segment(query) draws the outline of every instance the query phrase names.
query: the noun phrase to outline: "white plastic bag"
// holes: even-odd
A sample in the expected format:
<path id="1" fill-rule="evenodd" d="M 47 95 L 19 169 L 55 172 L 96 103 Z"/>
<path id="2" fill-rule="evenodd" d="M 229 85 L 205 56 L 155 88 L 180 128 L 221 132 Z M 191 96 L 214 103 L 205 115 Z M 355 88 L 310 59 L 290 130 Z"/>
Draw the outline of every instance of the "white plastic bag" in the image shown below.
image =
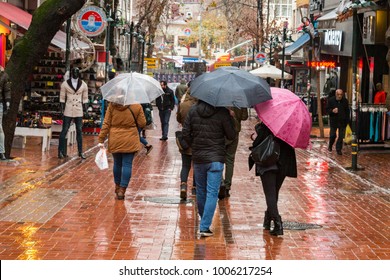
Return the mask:
<path id="1" fill-rule="evenodd" d="M 100 148 L 100 149 L 96 155 L 95 158 L 95 162 L 100 170 L 103 170 L 108 168 L 108 162 L 107 158 L 106 149 L 104 148 Z"/>

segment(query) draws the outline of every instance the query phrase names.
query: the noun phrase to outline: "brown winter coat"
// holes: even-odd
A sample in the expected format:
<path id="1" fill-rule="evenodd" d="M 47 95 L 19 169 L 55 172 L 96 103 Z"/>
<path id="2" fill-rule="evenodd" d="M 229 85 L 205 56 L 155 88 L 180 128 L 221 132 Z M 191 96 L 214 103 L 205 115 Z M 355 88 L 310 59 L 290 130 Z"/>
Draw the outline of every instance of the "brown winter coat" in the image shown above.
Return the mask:
<path id="1" fill-rule="evenodd" d="M 141 104 L 135 104 L 124 106 L 114 103 L 110 103 L 107 110 L 102 128 L 99 135 L 99 143 L 103 143 L 108 134 L 108 151 L 111 153 L 131 153 L 136 152 L 142 149 L 142 145 L 140 142 L 139 134 L 136 123 L 136 121 L 139 128 L 145 127 L 146 121 Z M 135 123 L 130 107 L 136 119 Z"/>

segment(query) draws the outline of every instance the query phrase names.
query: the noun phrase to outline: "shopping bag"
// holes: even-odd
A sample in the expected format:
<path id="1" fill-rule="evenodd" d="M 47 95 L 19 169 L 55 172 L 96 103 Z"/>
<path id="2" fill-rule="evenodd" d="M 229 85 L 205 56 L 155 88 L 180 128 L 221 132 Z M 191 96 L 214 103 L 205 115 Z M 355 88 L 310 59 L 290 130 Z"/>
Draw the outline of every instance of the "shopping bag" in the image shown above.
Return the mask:
<path id="1" fill-rule="evenodd" d="M 108 163 L 106 150 L 105 148 L 101 148 L 98 152 L 95 157 L 95 162 L 100 170 L 103 170 L 108 168 Z"/>
<path id="2" fill-rule="evenodd" d="M 345 144 L 351 144 L 352 142 L 352 131 L 350 126 L 349 123 L 346 127 L 344 140 Z"/>

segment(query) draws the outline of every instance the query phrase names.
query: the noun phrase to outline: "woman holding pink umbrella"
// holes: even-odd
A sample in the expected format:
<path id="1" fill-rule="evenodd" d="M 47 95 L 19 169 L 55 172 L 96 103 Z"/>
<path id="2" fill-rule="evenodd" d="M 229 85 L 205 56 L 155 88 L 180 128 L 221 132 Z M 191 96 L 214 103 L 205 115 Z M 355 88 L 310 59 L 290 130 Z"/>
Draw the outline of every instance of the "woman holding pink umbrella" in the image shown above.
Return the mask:
<path id="1" fill-rule="evenodd" d="M 263 226 L 266 230 L 270 230 L 272 221 L 274 222 L 274 226 L 270 233 L 272 235 L 283 235 L 283 223 L 278 208 L 278 204 L 279 192 L 286 177 L 297 177 L 297 165 L 296 161 L 295 148 L 299 148 L 306 149 L 310 144 L 311 118 L 306 106 L 299 98 L 299 97 L 287 89 L 271 88 L 272 99 L 255 105 L 255 109 L 259 118 L 262 122 L 256 125 L 255 129 L 257 136 L 252 145 L 252 149 L 261 143 L 265 138 L 271 134 L 274 136 L 274 141 L 278 143 L 280 147 L 279 157 L 277 162 L 266 166 L 256 163 L 256 175 L 261 177 L 264 192 L 266 199 L 267 209 L 265 213 Z M 249 167 L 252 168 L 255 163 L 249 156 Z"/>

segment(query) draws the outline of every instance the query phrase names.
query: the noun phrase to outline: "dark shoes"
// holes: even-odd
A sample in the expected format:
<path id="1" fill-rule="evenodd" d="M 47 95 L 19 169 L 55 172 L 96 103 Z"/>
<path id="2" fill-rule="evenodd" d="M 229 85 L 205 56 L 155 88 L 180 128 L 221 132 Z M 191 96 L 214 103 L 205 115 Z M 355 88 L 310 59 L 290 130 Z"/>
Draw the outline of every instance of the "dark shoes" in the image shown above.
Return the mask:
<path id="1" fill-rule="evenodd" d="M 67 156 L 65 155 L 61 152 L 58 153 L 58 157 L 59 159 L 63 159 Z"/>
<path id="2" fill-rule="evenodd" d="M 125 193 L 127 188 L 123 187 L 119 187 L 117 194 L 117 199 L 119 200 L 123 200 L 125 196 Z"/>
<path id="3" fill-rule="evenodd" d="M 283 225 L 280 214 L 277 218 L 273 218 L 272 220 L 274 221 L 274 227 L 271 231 L 270 229 L 270 234 L 275 236 L 279 235 L 283 235 Z"/>
<path id="4" fill-rule="evenodd" d="M 146 155 L 148 155 L 151 151 L 153 148 L 153 146 L 151 145 L 146 145 L 145 147 L 147 151 L 146 150 Z"/>
<path id="5" fill-rule="evenodd" d="M 271 219 L 268 213 L 268 211 L 265 211 L 264 219 L 263 224 L 263 228 L 266 230 L 270 230 L 271 226 Z"/>
<path id="6" fill-rule="evenodd" d="M 209 237 L 213 235 L 213 232 L 209 229 L 205 231 L 200 231 L 200 236 L 203 237 Z"/>
<path id="7" fill-rule="evenodd" d="M 342 151 L 341 150 L 337 150 L 337 154 L 340 155 L 342 155 Z"/>
<path id="8" fill-rule="evenodd" d="M 187 198 L 187 184 L 186 182 L 182 182 L 180 186 L 180 197 L 182 200 L 186 200 Z"/>
<path id="9" fill-rule="evenodd" d="M 328 147 L 328 151 L 331 152 L 332 152 L 332 147 Z"/>
<path id="10" fill-rule="evenodd" d="M 4 153 L 0 153 L 0 160 L 4 160 L 3 161 L 7 160 L 7 159 Z"/>
<path id="11" fill-rule="evenodd" d="M 168 137 L 162 137 L 158 140 L 164 141 L 168 140 Z"/>
<path id="12" fill-rule="evenodd" d="M 86 157 L 84 153 L 79 153 L 79 157 L 82 159 L 86 159 Z"/>

